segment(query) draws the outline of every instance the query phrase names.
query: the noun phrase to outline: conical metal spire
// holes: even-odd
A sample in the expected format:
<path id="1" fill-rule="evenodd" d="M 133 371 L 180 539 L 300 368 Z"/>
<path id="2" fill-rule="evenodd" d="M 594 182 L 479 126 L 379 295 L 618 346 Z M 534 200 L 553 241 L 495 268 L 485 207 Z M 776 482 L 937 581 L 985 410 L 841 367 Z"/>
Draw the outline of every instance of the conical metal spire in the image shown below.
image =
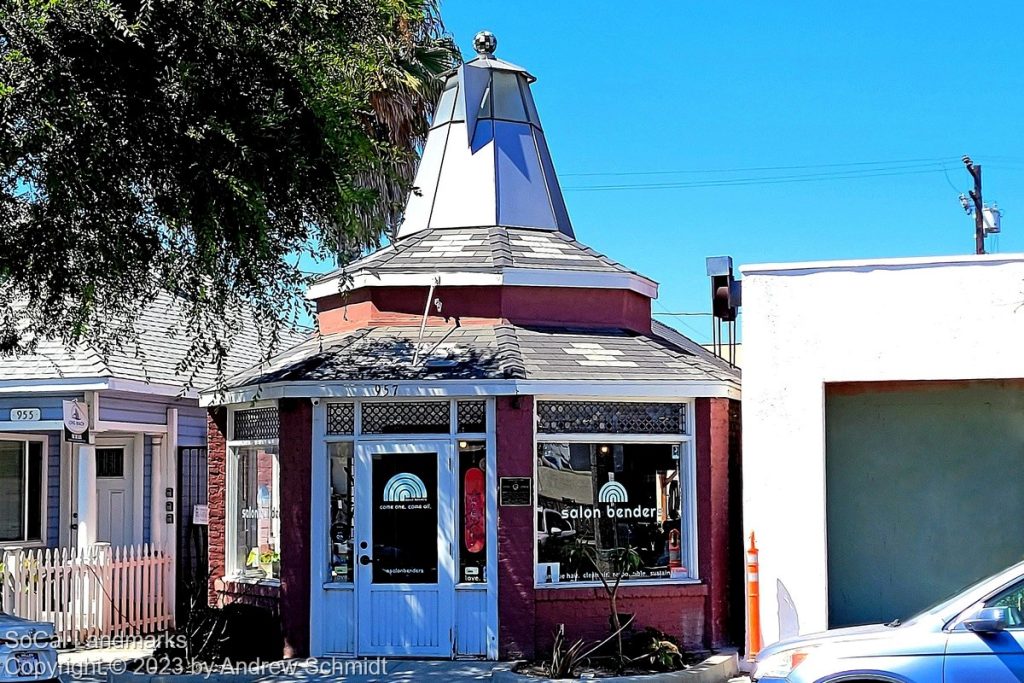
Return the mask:
<path id="1" fill-rule="evenodd" d="M 417 175 L 398 234 L 399 239 L 429 229 L 499 226 L 556 231 L 575 237 L 530 90 L 534 77 L 522 68 L 494 57 L 497 41 L 491 33 L 484 31 L 475 36 L 474 47 L 479 55 L 449 75 L 426 142 Z"/>

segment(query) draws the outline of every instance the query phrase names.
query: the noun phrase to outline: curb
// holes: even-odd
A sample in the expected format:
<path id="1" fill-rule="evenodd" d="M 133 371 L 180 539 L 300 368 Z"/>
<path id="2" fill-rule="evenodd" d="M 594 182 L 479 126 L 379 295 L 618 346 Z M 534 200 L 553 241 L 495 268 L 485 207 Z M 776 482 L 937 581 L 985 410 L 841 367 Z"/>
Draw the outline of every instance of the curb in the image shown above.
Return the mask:
<path id="1" fill-rule="evenodd" d="M 633 675 L 595 679 L 603 683 L 725 683 L 739 674 L 738 654 L 732 653 L 712 656 L 686 670 L 642 675 Z M 592 679 L 547 679 L 517 673 L 507 670 L 496 669 L 492 674 L 492 680 L 496 683 L 554 683 L 558 681 L 575 681 Z"/>

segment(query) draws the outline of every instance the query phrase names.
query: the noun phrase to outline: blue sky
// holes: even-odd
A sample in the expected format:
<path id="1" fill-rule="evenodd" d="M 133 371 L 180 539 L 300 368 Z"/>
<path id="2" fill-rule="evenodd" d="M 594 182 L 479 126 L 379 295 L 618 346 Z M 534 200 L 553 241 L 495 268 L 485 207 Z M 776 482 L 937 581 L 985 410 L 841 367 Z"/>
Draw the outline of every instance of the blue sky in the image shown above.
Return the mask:
<path id="1" fill-rule="evenodd" d="M 468 57 L 475 32 L 486 27 L 499 37 L 498 56 L 530 69 L 538 78 L 533 88 L 578 239 L 660 282 L 662 292 L 654 311 L 709 311 L 704 256 L 729 254 L 739 263 L 973 253 L 973 222 L 961 210 L 956 195 L 971 183 L 958 157 L 966 153 L 984 168 L 984 197 L 1004 209 L 1003 233 L 989 251 L 1024 252 L 1024 73 L 1020 39 L 1024 23 L 1024 3 L 870 2 L 847 3 L 601 2 L 514 0 L 447 0 L 441 14 Z M 708 318 L 662 318 L 701 342 L 710 336 Z M 654 185 L 674 185 L 663 189 L 585 190 L 586 186 Z M 754 183 L 696 187 L 692 183 L 753 178 Z M 772 171 L 728 171 L 741 168 L 794 167 Z M 765 183 L 766 176 L 798 180 Z M 813 174 L 831 174 L 826 180 L 805 178 Z M 834 178 L 836 173 L 871 177 Z"/>

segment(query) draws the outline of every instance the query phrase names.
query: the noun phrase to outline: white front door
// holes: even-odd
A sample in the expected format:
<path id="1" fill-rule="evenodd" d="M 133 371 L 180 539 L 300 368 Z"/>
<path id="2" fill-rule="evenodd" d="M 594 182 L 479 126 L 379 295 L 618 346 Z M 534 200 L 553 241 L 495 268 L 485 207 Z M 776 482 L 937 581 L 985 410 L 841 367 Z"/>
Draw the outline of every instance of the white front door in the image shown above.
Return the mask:
<path id="1" fill-rule="evenodd" d="M 356 577 L 358 628 L 358 655 L 453 656 L 455 562 L 454 558 L 455 500 L 453 493 L 452 447 L 449 442 L 361 443 L 357 449 L 356 494 Z"/>
<path id="2" fill-rule="evenodd" d="M 98 444 L 95 449 L 97 497 L 97 533 L 96 540 L 116 546 L 133 544 L 134 537 L 134 449 L 129 445 L 106 446 Z"/>

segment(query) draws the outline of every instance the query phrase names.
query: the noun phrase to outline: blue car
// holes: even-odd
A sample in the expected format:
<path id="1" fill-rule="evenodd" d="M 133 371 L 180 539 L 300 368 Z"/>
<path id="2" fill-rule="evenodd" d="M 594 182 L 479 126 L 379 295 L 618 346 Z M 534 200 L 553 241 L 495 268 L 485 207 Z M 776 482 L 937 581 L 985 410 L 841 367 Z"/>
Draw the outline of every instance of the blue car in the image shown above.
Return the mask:
<path id="1" fill-rule="evenodd" d="M 757 657 L 752 679 L 757 683 L 1024 683 L 1024 566 L 1023 562 L 973 585 L 904 622 L 897 620 L 887 624 L 837 629 L 778 642 L 764 649 Z"/>

